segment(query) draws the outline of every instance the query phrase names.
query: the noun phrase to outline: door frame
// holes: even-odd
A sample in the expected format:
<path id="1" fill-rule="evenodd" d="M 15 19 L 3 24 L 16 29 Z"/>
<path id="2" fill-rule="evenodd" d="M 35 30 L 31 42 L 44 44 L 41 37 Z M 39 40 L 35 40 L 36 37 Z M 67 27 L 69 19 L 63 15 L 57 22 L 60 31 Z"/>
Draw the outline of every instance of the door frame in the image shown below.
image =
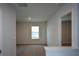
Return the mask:
<path id="1" fill-rule="evenodd" d="M 70 11 L 64 14 L 65 15 L 60 16 L 58 23 L 59 22 L 58 28 L 59 26 L 58 31 L 58 36 L 59 44 L 62 48 L 62 42 L 61 44 L 62 40 L 62 31 L 61 33 L 62 29 L 62 21 L 63 21 L 62 17 L 70 13 L 71 13 L 71 28 L 72 26 L 72 11 Z M 72 35 L 71 33 L 71 37 L 72 38 Z M 72 43 L 71 46 L 72 48 Z M 72 28 L 70 29 L 72 30 Z M 70 32 L 72 33 L 72 31 Z M 73 40 L 71 39 L 71 41 Z"/>

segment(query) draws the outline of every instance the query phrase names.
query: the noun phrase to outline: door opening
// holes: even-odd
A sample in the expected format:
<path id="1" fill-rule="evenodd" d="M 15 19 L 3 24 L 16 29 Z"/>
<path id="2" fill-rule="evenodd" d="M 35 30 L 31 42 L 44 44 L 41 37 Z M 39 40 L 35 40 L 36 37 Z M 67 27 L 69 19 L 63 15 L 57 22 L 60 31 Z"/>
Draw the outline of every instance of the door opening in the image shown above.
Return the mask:
<path id="1" fill-rule="evenodd" d="M 72 32 L 71 27 L 71 13 L 67 15 L 62 18 L 66 20 L 62 20 L 62 41 L 61 42 L 62 46 L 72 46 L 72 36 L 71 38 L 72 35 L 71 30 Z"/>

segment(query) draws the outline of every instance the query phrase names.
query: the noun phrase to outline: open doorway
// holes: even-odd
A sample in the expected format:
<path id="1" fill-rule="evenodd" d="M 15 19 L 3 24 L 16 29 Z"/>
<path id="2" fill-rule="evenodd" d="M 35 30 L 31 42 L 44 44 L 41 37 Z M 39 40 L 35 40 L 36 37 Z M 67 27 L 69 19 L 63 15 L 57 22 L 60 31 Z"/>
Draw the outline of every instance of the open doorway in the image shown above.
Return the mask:
<path id="1" fill-rule="evenodd" d="M 71 13 L 68 13 L 68 14 L 62 17 L 62 26 L 61 24 L 62 28 L 61 31 L 62 29 L 62 38 L 61 45 L 64 46 L 72 46 L 72 35 L 71 30 L 72 32 L 71 26 L 72 28 L 71 23 Z"/>

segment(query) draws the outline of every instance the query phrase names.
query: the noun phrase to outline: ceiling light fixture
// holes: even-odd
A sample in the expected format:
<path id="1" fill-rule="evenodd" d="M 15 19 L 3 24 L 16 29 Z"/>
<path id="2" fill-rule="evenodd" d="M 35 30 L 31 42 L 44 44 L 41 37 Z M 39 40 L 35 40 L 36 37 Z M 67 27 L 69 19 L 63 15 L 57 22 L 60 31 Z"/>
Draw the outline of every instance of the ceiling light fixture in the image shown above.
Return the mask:
<path id="1" fill-rule="evenodd" d="M 28 17 L 28 20 L 31 21 L 31 17 Z"/>
<path id="2" fill-rule="evenodd" d="M 31 17 L 27 17 L 29 18 L 25 18 L 25 20 L 31 21 Z"/>

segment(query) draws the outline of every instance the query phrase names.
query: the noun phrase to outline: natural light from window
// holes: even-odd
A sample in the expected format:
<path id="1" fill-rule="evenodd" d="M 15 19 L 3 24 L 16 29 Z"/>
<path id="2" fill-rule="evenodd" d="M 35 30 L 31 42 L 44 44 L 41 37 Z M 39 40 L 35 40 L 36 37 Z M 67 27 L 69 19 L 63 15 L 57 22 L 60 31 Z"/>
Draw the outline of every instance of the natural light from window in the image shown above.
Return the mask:
<path id="1" fill-rule="evenodd" d="M 32 36 L 31 34 L 32 38 L 33 39 L 39 39 L 39 26 L 32 26 L 31 30 L 32 32 Z"/>

